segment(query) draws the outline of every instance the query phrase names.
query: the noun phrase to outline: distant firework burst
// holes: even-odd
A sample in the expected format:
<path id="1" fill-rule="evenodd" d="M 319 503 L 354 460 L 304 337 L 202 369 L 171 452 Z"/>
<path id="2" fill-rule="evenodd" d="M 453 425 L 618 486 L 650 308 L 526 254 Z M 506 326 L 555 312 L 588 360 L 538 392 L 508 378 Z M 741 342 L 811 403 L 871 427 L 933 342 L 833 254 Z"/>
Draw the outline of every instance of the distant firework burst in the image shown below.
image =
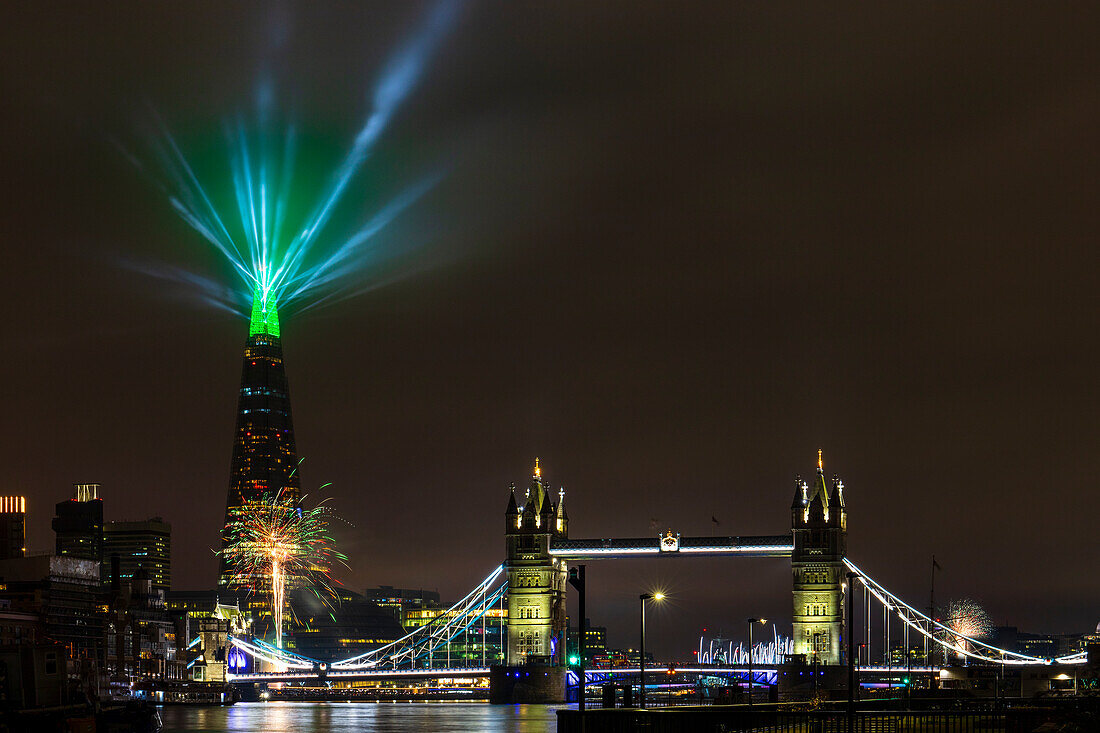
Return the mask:
<path id="1" fill-rule="evenodd" d="M 312 508 L 304 508 L 301 502 L 286 498 L 280 492 L 246 504 L 234 511 L 225 529 L 225 536 L 232 538 L 222 551 L 232 571 L 233 585 L 251 592 L 270 593 L 276 646 L 282 648 L 283 613 L 287 588 L 306 587 L 332 595 L 331 569 L 334 563 L 346 564 L 347 557 L 336 550 L 328 531 L 330 511 L 323 503 Z"/>
<path id="2" fill-rule="evenodd" d="M 948 605 L 943 623 L 955 634 L 975 639 L 980 639 L 990 636 L 994 629 L 993 623 L 985 609 L 978 603 L 968 598 L 952 600 Z M 964 649 L 969 647 L 966 639 L 960 638 L 956 640 Z"/>

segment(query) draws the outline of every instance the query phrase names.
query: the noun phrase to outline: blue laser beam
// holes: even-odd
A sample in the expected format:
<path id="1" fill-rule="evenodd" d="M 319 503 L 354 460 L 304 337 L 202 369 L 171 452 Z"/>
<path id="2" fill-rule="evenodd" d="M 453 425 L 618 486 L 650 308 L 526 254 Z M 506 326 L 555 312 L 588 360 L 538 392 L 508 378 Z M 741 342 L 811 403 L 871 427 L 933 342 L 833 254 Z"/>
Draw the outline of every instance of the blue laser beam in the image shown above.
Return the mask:
<path id="1" fill-rule="evenodd" d="M 209 177 L 204 180 L 196 163 L 160 116 L 150 146 L 159 173 L 153 173 L 138 156 L 123 151 L 137 169 L 154 177 L 174 212 L 229 262 L 244 287 L 237 295 L 238 306 L 258 297 L 267 305 L 303 301 L 306 307 L 326 299 L 358 269 L 395 255 L 377 244 L 380 233 L 440 180 L 442 174 L 435 170 L 380 204 L 366 221 L 350 232 L 333 233 L 332 218 L 399 109 L 414 90 L 444 36 L 456 21 L 460 0 L 442 0 L 433 5 L 421 23 L 389 59 L 369 96 L 371 108 L 350 144 L 324 182 L 314 188 L 309 206 L 298 204 L 304 194 L 302 176 L 296 174 L 301 144 L 295 126 L 288 122 L 279 127 L 273 82 L 266 74 L 256 88 L 254 116 L 239 115 L 223 124 L 226 156 L 224 177 L 232 190 L 228 197 L 219 197 Z M 159 274 L 200 286 L 209 301 L 225 295 L 209 279 L 179 271 Z"/>

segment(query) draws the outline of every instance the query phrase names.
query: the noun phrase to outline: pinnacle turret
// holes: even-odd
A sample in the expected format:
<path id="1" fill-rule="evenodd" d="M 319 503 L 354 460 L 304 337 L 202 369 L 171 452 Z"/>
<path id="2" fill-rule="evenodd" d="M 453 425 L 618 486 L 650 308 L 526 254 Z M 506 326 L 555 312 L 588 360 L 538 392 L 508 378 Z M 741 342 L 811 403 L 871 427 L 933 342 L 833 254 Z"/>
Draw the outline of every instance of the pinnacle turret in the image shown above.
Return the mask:
<path id="1" fill-rule="evenodd" d="M 808 511 L 808 521 L 812 523 L 815 522 L 825 522 L 828 510 L 827 499 L 823 492 L 815 492 L 809 504 Z"/>
<path id="2" fill-rule="evenodd" d="M 791 506 L 792 510 L 799 510 L 804 509 L 808 502 L 807 491 L 807 486 L 802 480 L 800 475 L 796 475 L 794 495 Z"/>
<path id="3" fill-rule="evenodd" d="M 844 493 L 843 495 L 844 486 L 843 481 L 838 477 L 834 475 L 832 483 L 833 487 L 829 497 L 830 504 L 835 508 L 841 510 L 845 508 Z"/>
<path id="4" fill-rule="evenodd" d="M 544 489 L 542 503 L 539 511 L 542 516 L 552 516 L 555 512 L 554 502 L 552 501 L 552 497 L 549 491 Z"/>
<path id="5" fill-rule="evenodd" d="M 791 506 L 793 528 L 808 524 L 821 524 L 845 526 L 844 484 L 838 477 L 834 476 L 830 488 L 825 479 L 823 463 L 823 451 L 819 450 L 816 472 L 809 483 L 802 481 L 800 476 L 796 478 L 794 495 Z"/>

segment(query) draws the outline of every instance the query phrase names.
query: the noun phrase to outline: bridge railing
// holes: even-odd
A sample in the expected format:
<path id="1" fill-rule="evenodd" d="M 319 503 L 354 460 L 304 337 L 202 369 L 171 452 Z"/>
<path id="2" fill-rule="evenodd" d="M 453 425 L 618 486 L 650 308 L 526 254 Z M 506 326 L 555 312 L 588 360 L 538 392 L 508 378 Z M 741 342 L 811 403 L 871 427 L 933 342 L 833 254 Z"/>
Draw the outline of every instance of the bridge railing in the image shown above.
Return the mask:
<path id="1" fill-rule="evenodd" d="M 432 665 L 435 653 L 441 648 L 448 648 L 455 639 L 464 634 L 501 600 L 507 591 L 507 582 L 503 575 L 504 566 L 500 565 L 464 597 L 439 615 L 445 622 L 438 624 L 431 623 L 420 627 L 397 640 L 372 651 L 335 662 L 330 666 L 334 670 L 358 669 L 385 666 L 396 668 L 403 665 L 412 667 L 425 660 Z"/>
<path id="2" fill-rule="evenodd" d="M 507 584 L 501 564 L 465 596 L 440 614 L 441 623 L 426 624 L 379 648 L 329 664 L 276 646 L 257 638 L 227 637 L 230 643 L 255 660 L 261 660 L 272 665 L 276 671 L 262 675 L 315 676 L 319 672 L 335 675 L 344 672 L 386 668 L 394 670 L 401 668 L 433 667 L 437 655 L 447 668 L 483 668 L 487 662 L 483 633 L 481 640 L 482 657 L 463 667 L 453 666 L 450 654 L 452 644 L 459 638 L 468 638 L 469 631 L 497 604 L 501 602 L 507 591 Z M 232 676 L 241 679 L 257 675 Z"/>

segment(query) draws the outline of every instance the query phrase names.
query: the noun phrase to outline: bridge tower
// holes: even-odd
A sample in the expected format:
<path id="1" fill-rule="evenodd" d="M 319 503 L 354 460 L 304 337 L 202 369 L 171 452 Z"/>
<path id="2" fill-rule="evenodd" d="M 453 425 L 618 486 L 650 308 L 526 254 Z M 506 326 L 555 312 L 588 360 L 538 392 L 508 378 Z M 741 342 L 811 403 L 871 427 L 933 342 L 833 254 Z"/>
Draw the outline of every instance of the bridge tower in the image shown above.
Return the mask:
<path id="1" fill-rule="evenodd" d="M 791 508 L 791 516 L 794 547 L 791 557 L 793 577 L 793 637 L 796 654 L 805 654 L 808 661 L 817 660 L 820 664 L 835 665 L 843 663 L 844 596 L 846 585 L 844 559 L 846 555 L 846 513 L 843 482 L 839 478 L 833 477 L 831 490 L 826 485 L 821 454 L 819 450 L 817 471 L 810 485 L 796 477 L 796 489 Z"/>
<path id="2" fill-rule="evenodd" d="M 539 663 L 561 666 L 565 664 L 567 566 L 565 561 L 554 559 L 549 552 L 551 539 L 568 537 L 568 522 L 564 502 L 564 490 L 560 491 L 555 502 L 548 483 L 543 479 L 537 458 L 534 471 L 522 502 L 518 501 L 513 483 L 506 513 L 506 567 L 508 581 L 507 665 Z"/>

